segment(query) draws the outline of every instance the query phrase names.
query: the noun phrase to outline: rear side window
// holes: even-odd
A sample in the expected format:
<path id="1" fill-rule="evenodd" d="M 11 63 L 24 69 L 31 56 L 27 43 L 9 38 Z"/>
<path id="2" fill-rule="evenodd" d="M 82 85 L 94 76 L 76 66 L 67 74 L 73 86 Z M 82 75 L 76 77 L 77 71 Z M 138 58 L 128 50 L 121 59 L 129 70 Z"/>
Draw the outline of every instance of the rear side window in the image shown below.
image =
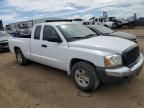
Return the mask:
<path id="1" fill-rule="evenodd" d="M 39 40 L 40 38 L 41 26 L 37 26 L 35 29 L 34 35 L 34 39 L 35 39 Z"/>

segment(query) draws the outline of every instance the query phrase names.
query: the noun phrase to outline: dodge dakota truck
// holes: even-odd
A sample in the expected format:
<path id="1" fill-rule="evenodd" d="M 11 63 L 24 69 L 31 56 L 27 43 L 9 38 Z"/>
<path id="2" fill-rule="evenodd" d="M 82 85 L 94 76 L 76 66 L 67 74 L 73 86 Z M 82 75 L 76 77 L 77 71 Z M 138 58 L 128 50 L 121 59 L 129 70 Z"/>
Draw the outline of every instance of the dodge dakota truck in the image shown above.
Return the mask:
<path id="1" fill-rule="evenodd" d="M 46 23 L 38 24 L 34 26 L 30 38 L 18 37 L 9 37 L 9 45 L 10 51 L 16 55 L 17 61 L 20 65 L 25 65 L 30 61 L 34 61 L 46 65 L 60 69 L 66 71 L 69 76 L 71 76 L 74 82 L 78 88 L 84 91 L 91 91 L 97 89 L 100 84 L 105 83 L 121 83 L 126 82 L 132 78 L 140 73 L 143 65 L 144 59 L 143 55 L 139 50 L 139 46 L 135 43 L 131 41 L 124 39 L 116 37 L 104 36 L 98 36 L 91 30 L 87 27 L 83 25 L 70 22 L 55 22 L 51 23 Z"/>

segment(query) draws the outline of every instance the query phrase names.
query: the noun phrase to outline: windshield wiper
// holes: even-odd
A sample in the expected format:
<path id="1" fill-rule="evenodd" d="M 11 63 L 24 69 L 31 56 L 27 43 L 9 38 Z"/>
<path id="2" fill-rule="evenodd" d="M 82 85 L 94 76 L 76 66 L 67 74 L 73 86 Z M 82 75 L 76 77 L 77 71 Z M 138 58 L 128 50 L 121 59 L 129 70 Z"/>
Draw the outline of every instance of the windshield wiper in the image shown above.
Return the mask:
<path id="1" fill-rule="evenodd" d="M 82 39 L 84 39 L 84 37 L 72 37 L 67 39 L 70 41 Z"/>
<path id="2" fill-rule="evenodd" d="M 87 35 L 83 37 L 73 37 L 67 39 L 70 41 L 77 40 L 90 38 L 93 37 L 98 36 L 95 34 L 90 34 L 88 35 Z"/>
<path id="3" fill-rule="evenodd" d="M 96 34 L 89 34 L 83 37 L 84 38 L 89 38 L 97 36 Z"/>
<path id="4" fill-rule="evenodd" d="M 116 32 L 114 31 L 109 33 L 104 33 L 106 34 L 110 34 Z"/>

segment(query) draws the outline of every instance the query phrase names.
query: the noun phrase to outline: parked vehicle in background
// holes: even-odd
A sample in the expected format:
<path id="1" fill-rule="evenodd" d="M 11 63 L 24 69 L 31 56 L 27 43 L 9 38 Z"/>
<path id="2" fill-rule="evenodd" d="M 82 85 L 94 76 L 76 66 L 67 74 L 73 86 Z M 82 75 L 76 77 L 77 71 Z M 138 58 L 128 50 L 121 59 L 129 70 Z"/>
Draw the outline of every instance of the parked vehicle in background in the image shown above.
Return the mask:
<path id="1" fill-rule="evenodd" d="M 119 31 L 115 31 L 107 27 L 100 25 L 88 25 L 87 27 L 89 28 L 97 34 L 100 35 L 107 36 L 111 36 L 118 37 L 130 40 L 137 43 L 137 40 L 135 35 L 128 33 Z"/>
<path id="2" fill-rule="evenodd" d="M 10 35 L 7 33 L 3 31 L 0 31 L 0 51 L 4 50 L 8 50 L 8 39 Z"/>
<path id="3" fill-rule="evenodd" d="M 73 18 L 75 19 L 71 19 L 71 21 L 79 24 L 83 24 L 84 20 L 83 22 L 83 19 L 79 18 Z"/>
<path id="4" fill-rule="evenodd" d="M 38 19 L 30 20 L 19 22 L 13 23 L 6 25 L 6 31 L 13 36 L 17 36 L 16 37 L 20 34 L 26 33 L 25 34 L 25 35 L 29 35 L 29 34 L 31 31 L 31 30 L 35 24 L 44 23 L 48 22 L 46 23 L 52 22 L 71 22 L 73 21 L 68 19 L 54 18 L 41 18 L 43 19 Z M 27 32 L 28 34 L 26 34 Z"/>
<path id="5" fill-rule="evenodd" d="M 66 71 L 68 75 L 71 75 L 75 83 L 78 88 L 84 91 L 90 91 L 94 90 L 99 86 L 101 82 L 106 83 L 118 83 L 126 81 L 139 74 L 142 68 L 144 59 L 143 55 L 140 53 L 139 48 L 137 44 L 131 41 L 125 39 L 105 36 L 98 36 L 91 30 L 85 26 L 81 24 L 70 23 L 66 22 L 57 22 L 53 23 L 47 23 L 39 24 L 35 25 L 32 31 L 31 38 L 23 38 L 9 37 L 9 43 L 10 51 L 16 55 L 17 61 L 20 65 L 26 65 L 29 60 L 44 64 L 50 66 Z"/>
<path id="6" fill-rule="evenodd" d="M 90 24 L 90 22 L 80 18 L 75 18 L 73 19 L 69 19 L 71 22 L 79 24 L 88 25 Z"/>
<path id="7" fill-rule="evenodd" d="M 91 25 L 102 25 L 106 27 L 112 28 L 116 27 L 115 26 L 114 22 L 108 21 L 106 20 L 102 17 L 93 17 L 89 19 L 91 23 Z"/>

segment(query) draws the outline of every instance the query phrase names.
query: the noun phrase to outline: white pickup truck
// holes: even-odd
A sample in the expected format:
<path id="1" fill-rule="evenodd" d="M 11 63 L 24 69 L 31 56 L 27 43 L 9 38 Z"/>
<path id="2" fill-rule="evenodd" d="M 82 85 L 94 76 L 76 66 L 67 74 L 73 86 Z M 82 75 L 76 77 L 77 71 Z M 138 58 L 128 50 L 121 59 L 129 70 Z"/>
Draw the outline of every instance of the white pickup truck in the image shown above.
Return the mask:
<path id="1" fill-rule="evenodd" d="M 84 25 L 65 22 L 58 22 L 54 23 L 48 23 L 38 24 L 34 26 L 32 31 L 31 38 L 13 37 L 9 38 L 9 48 L 12 53 L 16 54 L 17 62 L 21 65 L 27 64 L 29 60 L 37 62 L 46 65 L 67 71 L 68 75 L 72 76 L 75 83 L 78 88 L 84 91 L 90 91 L 95 89 L 102 83 L 119 83 L 124 82 L 130 79 L 134 76 L 139 74 L 142 68 L 144 59 L 143 55 L 139 52 L 139 48 L 137 44 L 131 41 L 116 37 L 104 36 L 98 36 L 92 31 Z"/>

